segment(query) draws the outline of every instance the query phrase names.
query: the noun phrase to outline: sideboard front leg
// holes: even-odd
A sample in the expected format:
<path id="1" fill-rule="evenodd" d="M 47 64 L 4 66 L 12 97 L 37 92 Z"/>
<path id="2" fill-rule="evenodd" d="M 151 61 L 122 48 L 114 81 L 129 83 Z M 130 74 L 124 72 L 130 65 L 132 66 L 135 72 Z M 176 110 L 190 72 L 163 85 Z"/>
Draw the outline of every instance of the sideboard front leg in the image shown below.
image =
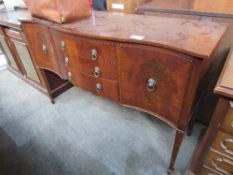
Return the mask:
<path id="1" fill-rule="evenodd" d="M 172 174 L 173 170 L 174 172 L 174 167 L 178 152 L 184 136 L 184 131 L 177 130 L 176 132 L 175 139 L 173 147 L 172 154 L 170 161 L 169 167 L 168 169 L 168 173 L 169 175 Z"/>

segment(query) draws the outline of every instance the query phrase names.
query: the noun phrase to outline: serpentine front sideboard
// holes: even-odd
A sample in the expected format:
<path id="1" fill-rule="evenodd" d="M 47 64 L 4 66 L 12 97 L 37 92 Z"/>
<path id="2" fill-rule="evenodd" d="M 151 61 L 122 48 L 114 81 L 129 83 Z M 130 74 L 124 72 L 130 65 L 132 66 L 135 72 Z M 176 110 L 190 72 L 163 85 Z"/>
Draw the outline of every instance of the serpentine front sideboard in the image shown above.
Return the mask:
<path id="1" fill-rule="evenodd" d="M 27 39 L 30 51 L 37 67 L 41 69 L 49 70 L 55 73 L 65 80 L 69 80 L 73 84 L 96 95 L 109 98 L 118 103 L 130 107 L 149 113 L 159 118 L 177 130 L 168 172 L 171 173 L 173 170 L 178 151 L 184 135 L 191 109 L 195 101 L 198 88 L 205 74 L 213 61 L 213 56 L 228 25 L 204 21 L 200 22 L 191 20 L 178 19 L 133 15 L 116 14 L 103 12 L 94 12 L 92 16 L 69 24 L 56 24 L 43 20 L 34 18 L 26 19 L 21 19 L 23 31 Z M 48 78 L 45 82 L 49 82 Z"/>

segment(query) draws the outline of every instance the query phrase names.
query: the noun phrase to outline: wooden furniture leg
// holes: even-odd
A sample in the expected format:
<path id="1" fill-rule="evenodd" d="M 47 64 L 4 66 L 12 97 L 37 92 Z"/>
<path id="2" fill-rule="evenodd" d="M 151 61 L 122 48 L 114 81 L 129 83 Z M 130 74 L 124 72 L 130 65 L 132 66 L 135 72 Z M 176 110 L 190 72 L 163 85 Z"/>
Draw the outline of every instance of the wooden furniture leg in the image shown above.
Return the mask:
<path id="1" fill-rule="evenodd" d="M 179 151 L 180 146 L 182 142 L 184 135 L 184 131 L 177 130 L 176 132 L 175 139 L 172 152 L 172 156 L 171 157 L 169 166 L 167 174 L 168 173 L 170 175 L 174 170 L 174 166 L 177 156 L 177 155 Z"/>
<path id="2" fill-rule="evenodd" d="M 49 97 L 52 104 L 55 104 L 54 98 L 51 92 L 51 87 L 50 89 L 49 83 L 46 76 L 45 71 L 46 70 L 40 69 L 43 79 L 44 82 L 47 90 L 47 94 Z"/>

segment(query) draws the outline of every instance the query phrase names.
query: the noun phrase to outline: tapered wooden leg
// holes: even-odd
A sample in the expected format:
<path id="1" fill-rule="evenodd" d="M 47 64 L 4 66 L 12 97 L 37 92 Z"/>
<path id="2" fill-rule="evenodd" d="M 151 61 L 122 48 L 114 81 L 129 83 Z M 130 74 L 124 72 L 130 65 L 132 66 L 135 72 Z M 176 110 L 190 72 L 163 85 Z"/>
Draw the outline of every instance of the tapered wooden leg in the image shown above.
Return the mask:
<path id="1" fill-rule="evenodd" d="M 174 167 L 178 152 L 179 152 L 180 146 L 182 142 L 184 136 L 184 132 L 182 131 L 177 130 L 176 133 L 175 139 L 173 147 L 172 154 L 168 170 L 168 174 L 170 175 L 174 171 Z"/>

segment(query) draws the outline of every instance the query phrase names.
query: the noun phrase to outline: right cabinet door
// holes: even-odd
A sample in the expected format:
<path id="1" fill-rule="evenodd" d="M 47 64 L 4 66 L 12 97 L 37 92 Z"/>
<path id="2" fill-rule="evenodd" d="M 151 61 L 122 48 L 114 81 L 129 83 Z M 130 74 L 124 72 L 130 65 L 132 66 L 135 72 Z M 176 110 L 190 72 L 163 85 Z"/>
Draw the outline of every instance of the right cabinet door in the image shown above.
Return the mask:
<path id="1" fill-rule="evenodd" d="M 135 107 L 152 114 L 166 121 L 175 125 L 177 124 L 182 108 L 187 89 L 192 72 L 192 58 L 170 51 L 154 47 L 137 45 L 123 44 L 118 47 L 118 53 L 120 64 L 119 75 L 120 73 L 120 95 L 122 103 L 128 106 Z"/>

